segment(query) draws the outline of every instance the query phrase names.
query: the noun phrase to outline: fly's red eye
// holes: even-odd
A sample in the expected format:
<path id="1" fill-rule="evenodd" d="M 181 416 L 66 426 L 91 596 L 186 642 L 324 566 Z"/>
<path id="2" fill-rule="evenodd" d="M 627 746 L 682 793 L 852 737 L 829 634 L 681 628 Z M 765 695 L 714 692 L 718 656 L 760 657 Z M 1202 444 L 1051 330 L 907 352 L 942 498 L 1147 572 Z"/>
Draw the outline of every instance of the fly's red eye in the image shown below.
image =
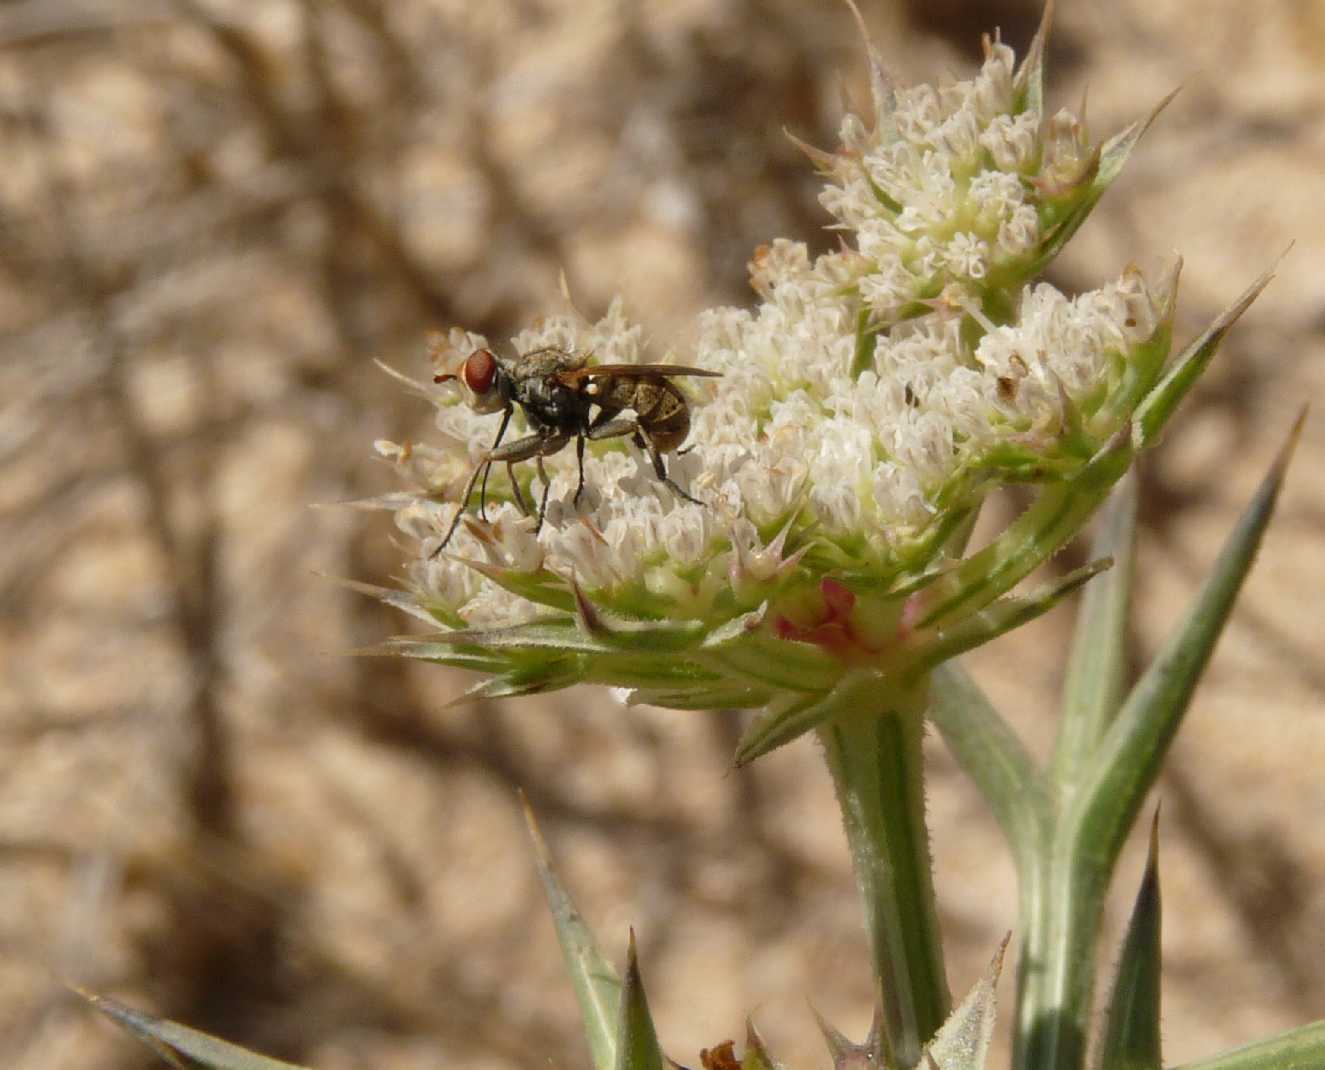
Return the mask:
<path id="1" fill-rule="evenodd" d="M 464 381 L 469 390 L 478 395 L 486 394 L 491 388 L 497 371 L 496 359 L 488 349 L 477 349 L 466 359 L 462 371 Z"/>

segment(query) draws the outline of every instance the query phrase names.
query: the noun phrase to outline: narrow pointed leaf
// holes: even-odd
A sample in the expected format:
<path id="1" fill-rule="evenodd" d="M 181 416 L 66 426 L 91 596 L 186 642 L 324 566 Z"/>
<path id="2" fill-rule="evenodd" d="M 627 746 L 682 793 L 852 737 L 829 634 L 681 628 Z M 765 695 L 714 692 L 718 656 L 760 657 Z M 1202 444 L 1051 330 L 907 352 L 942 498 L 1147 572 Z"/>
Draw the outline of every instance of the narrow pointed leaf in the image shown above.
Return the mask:
<path id="1" fill-rule="evenodd" d="M 1100 146 L 1098 163 L 1086 189 L 1075 194 L 1075 200 L 1067 214 L 1058 223 L 1047 238 L 1027 275 L 1037 275 L 1052 261 L 1085 221 L 1111 184 L 1118 178 L 1131 152 L 1159 115 L 1176 94 L 1176 89 L 1159 102 L 1146 117 L 1135 122 Z"/>
<path id="2" fill-rule="evenodd" d="M 423 656 L 420 652 L 434 646 L 519 652 L 554 651 L 579 651 L 587 653 L 611 653 L 615 649 L 611 645 L 580 630 L 571 617 L 533 621 L 523 624 L 491 629 L 465 628 L 418 637 L 404 636 L 391 639 L 381 646 L 399 654 L 416 657 Z"/>
<path id="3" fill-rule="evenodd" d="M 942 662 L 990 641 L 1042 615 L 1064 598 L 1100 573 L 1110 568 L 1113 561 L 1106 559 L 1092 562 L 1023 597 L 1011 596 L 1000 599 L 961 620 L 952 626 L 937 632 L 935 639 L 923 648 L 917 657 L 908 664 L 908 673 L 923 673 Z"/>
<path id="4" fill-rule="evenodd" d="M 923 614 L 917 625 L 923 627 L 941 625 L 944 621 L 986 605 L 1008 591 L 1058 550 L 1080 527 L 1130 465 L 1135 453 L 1126 434 L 1115 435 L 1069 482 L 1044 487 L 1036 501 L 993 542 L 933 582 L 923 594 Z"/>
<path id="5" fill-rule="evenodd" d="M 875 672 L 859 671 L 847 675 L 830 691 L 793 700 L 777 701 L 758 715 L 741 737 L 733 760 L 737 767 L 743 766 L 841 714 L 853 713 L 860 709 L 879 706 L 889 686 Z"/>
<path id="6" fill-rule="evenodd" d="M 372 657 L 376 656 L 403 657 L 428 661 L 481 673 L 500 673 L 508 667 L 509 661 L 497 655 L 481 651 L 459 650 L 444 644 L 402 639 L 388 641 L 351 651 L 350 655 Z"/>
<path id="7" fill-rule="evenodd" d="M 850 1058 L 859 1048 L 850 1039 L 826 1019 L 822 1015 L 815 1007 L 811 1006 L 811 1011 L 814 1017 L 818 1028 L 827 1048 L 835 1068 Z"/>
<path id="8" fill-rule="evenodd" d="M 996 1006 L 996 988 L 1001 972 L 1009 937 L 1005 937 L 985 973 L 925 1047 L 924 1052 L 941 1070 L 984 1070 L 995 1024 Z"/>
<path id="9" fill-rule="evenodd" d="M 1161 968 L 1161 901 L 1158 870 L 1158 816 L 1157 812 L 1152 827 L 1147 865 L 1129 923 L 1117 976 L 1107 1012 L 1099 1063 L 1100 1070 L 1161 1070 L 1160 1014 L 1161 1010 L 1160 972 Z"/>
<path id="10" fill-rule="evenodd" d="M 598 1070 L 612 1070 L 616 1061 L 616 1032 L 621 996 L 621 983 L 614 969 L 599 951 L 594 936 L 566 890 L 552 871 L 550 855 L 527 798 L 521 793 L 520 798 L 526 822 L 534 848 L 536 863 L 568 972 L 575 990 L 594 1067 Z"/>
<path id="11" fill-rule="evenodd" d="M 1054 0 L 1046 0 L 1039 27 L 1028 49 L 1014 84 L 1014 91 L 1023 97 L 1023 107 L 1042 119 L 1044 114 L 1043 84 L 1044 80 L 1045 55 L 1054 12 Z"/>
<path id="12" fill-rule="evenodd" d="M 644 989 L 639 969 L 634 934 L 632 930 L 629 945 L 626 974 L 622 990 L 617 1022 L 615 1070 L 664 1070 L 666 1060 L 660 1048 Z"/>
<path id="13" fill-rule="evenodd" d="M 747 1018 L 747 1030 L 746 1045 L 741 1064 L 742 1070 L 783 1070 L 782 1064 L 771 1056 L 761 1035 L 755 1026 L 752 1019 Z"/>
<path id="14" fill-rule="evenodd" d="M 937 668 L 932 677 L 930 716 L 953 755 L 984 796 L 1011 847 L 1021 872 L 1035 863 L 1052 814 L 1052 805 L 1037 767 L 1015 732 L 957 661 L 948 661 Z"/>
<path id="15" fill-rule="evenodd" d="M 650 705 L 680 710 L 752 709 L 763 706 L 774 698 L 773 692 L 768 689 L 736 683 L 721 683 L 712 687 L 699 686 L 673 689 L 663 688 L 637 688 L 632 691 L 627 701 L 629 705 Z"/>
<path id="16" fill-rule="evenodd" d="M 752 682 L 783 689 L 809 693 L 829 690 L 841 675 L 841 663 L 818 647 L 810 643 L 787 640 L 762 631 L 747 634 L 722 646 L 708 647 L 692 655 L 699 661 L 724 670 L 731 670 L 750 678 Z"/>
<path id="17" fill-rule="evenodd" d="M 442 554 L 445 558 L 458 562 L 483 576 L 504 589 L 531 602 L 562 612 L 571 612 L 574 608 L 574 598 L 561 577 L 544 569 L 533 572 L 524 572 L 479 560 L 460 557 L 452 554 Z"/>
<path id="18" fill-rule="evenodd" d="M 359 594 L 363 594 L 427 623 L 435 625 L 437 621 L 436 616 L 420 603 L 418 596 L 411 592 L 394 588 L 390 588 L 320 572 L 314 572 L 321 578 Z"/>
<path id="19" fill-rule="evenodd" d="M 263 1056 L 175 1022 L 138 1011 L 105 997 L 83 992 L 79 992 L 91 1005 L 141 1041 L 168 1064 L 180 1070 L 199 1065 L 210 1070 L 305 1070 L 296 1064 Z"/>
<path id="20" fill-rule="evenodd" d="M 1099 531 L 1092 547 L 1092 556 L 1113 558 L 1114 567 L 1086 587 L 1078 619 L 1065 681 L 1061 725 L 1053 762 L 1054 775 L 1059 783 L 1073 783 L 1121 706 L 1126 680 L 1126 638 L 1133 576 L 1137 498 L 1135 477 L 1130 474 L 1119 483 L 1101 517 Z"/>
<path id="21" fill-rule="evenodd" d="M 1325 1065 L 1325 1021 L 1319 1021 L 1217 1056 L 1184 1064 L 1171 1070 L 1311 1070 Z"/>
<path id="22" fill-rule="evenodd" d="M 1096 754 L 1090 778 L 1081 786 L 1078 799 L 1065 819 L 1078 824 L 1078 842 L 1090 842 L 1103 858 L 1115 858 L 1169 747 L 1253 561 L 1277 500 L 1287 465 L 1303 424 L 1305 410 L 1296 422 L 1283 448 L 1229 537 L 1187 615 L 1130 694 Z"/>
<path id="23" fill-rule="evenodd" d="M 458 702 L 480 697 L 485 699 L 519 697 L 545 693 L 566 688 L 581 682 L 585 673 L 582 658 L 572 656 L 563 658 L 541 660 L 536 663 L 517 667 L 499 676 L 495 676 L 467 692 Z"/>
<path id="24" fill-rule="evenodd" d="M 1137 409 L 1133 419 L 1133 439 L 1138 450 L 1154 447 L 1170 417 L 1210 362 L 1226 334 L 1274 277 L 1272 270 L 1264 273 L 1225 311 L 1186 347 Z"/>

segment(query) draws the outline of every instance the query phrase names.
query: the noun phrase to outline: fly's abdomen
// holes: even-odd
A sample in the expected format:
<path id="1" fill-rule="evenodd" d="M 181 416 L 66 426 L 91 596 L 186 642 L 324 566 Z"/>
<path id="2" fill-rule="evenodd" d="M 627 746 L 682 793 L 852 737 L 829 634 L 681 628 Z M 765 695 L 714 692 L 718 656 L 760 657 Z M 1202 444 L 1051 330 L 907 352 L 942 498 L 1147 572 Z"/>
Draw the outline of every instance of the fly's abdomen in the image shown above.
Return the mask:
<path id="1" fill-rule="evenodd" d="M 639 384 L 636 409 L 640 424 L 660 452 L 670 452 L 676 450 L 686 440 L 690 427 L 690 414 L 686 400 L 677 387 L 667 380 Z"/>

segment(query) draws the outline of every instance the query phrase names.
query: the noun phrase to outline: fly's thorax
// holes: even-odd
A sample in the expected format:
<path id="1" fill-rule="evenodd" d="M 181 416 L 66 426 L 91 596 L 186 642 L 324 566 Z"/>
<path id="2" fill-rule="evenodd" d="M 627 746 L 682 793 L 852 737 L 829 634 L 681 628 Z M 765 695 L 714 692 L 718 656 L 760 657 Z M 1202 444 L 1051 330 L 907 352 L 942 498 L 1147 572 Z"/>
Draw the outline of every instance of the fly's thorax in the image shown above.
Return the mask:
<path id="1" fill-rule="evenodd" d="M 590 402 L 580 396 L 576 390 L 562 383 L 553 374 L 544 374 L 512 378 L 513 400 L 520 405 L 530 426 L 536 430 L 549 430 L 564 434 L 576 434 L 587 423 Z"/>

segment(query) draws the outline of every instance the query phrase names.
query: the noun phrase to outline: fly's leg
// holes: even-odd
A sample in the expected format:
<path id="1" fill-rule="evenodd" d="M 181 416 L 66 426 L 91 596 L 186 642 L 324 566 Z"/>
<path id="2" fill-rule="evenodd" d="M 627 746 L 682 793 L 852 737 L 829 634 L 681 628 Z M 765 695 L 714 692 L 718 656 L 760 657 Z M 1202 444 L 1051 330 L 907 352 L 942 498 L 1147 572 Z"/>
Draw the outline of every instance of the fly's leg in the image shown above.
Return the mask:
<path id="1" fill-rule="evenodd" d="M 515 474 L 513 461 L 508 461 L 506 465 L 509 479 L 516 504 L 523 516 L 529 516 L 531 512 L 529 505 L 525 500 L 521 489 Z"/>
<path id="2" fill-rule="evenodd" d="M 554 455 L 568 444 L 570 435 L 546 435 L 534 434 L 516 440 L 490 452 L 487 459 L 489 464 L 498 461 L 506 463 L 510 472 L 517 503 L 526 517 L 532 513 L 514 478 L 513 465 L 523 460 L 536 459 L 539 477 L 543 482 L 543 489 L 535 533 L 541 530 L 550 488 L 550 481 L 543 463 L 543 457 Z"/>
<path id="3" fill-rule="evenodd" d="M 550 481 L 543 462 L 543 454 L 539 453 L 535 459 L 539 477 L 543 483 L 543 490 L 534 534 L 537 535 L 541 529 L 545 517 L 546 507 L 550 489 Z"/>
<path id="4" fill-rule="evenodd" d="M 584 458 L 586 439 L 585 434 L 580 434 L 577 438 L 576 453 L 577 451 L 578 480 L 577 487 L 573 501 L 573 505 L 578 505 L 579 500 L 585 485 L 584 468 L 583 464 Z"/>
<path id="5" fill-rule="evenodd" d="M 648 455 L 657 478 L 682 499 L 697 505 L 705 504 L 684 491 L 667 473 L 661 452 L 637 419 L 621 418 L 591 425 L 588 431 L 587 437 L 597 440 L 630 435 L 634 444 Z"/>
<path id="6" fill-rule="evenodd" d="M 491 466 L 493 453 L 498 447 L 510 421 L 513 409 L 508 406 L 503 412 L 503 416 L 492 446 L 473 471 L 461 497 L 458 509 L 446 534 L 440 544 L 429 556 L 430 560 L 438 556 L 449 543 L 459 525 L 476 484 L 482 476 L 482 486 L 480 490 L 480 517 L 485 520 L 484 511 L 487 477 Z"/>
<path id="7" fill-rule="evenodd" d="M 479 517 L 486 523 L 486 490 L 488 475 L 490 471 L 493 452 L 497 449 L 507 428 L 512 415 L 513 409 L 509 404 L 503 411 L 502 419 L 496 436 L 488 452 L 487 463 L 483 465 L 483 474 L 480 490 Z M 468 492 L 462 502 L 461 512 L 468 501 Z M 454 532 L 456 526 L 454 522 L 450 531 Z M 472 484 L 469 491 L 472 492 Z M 448 532 L 448 541 L 450 536 Z"/>
<path id="8" fill-rule="evenodd" d="M 657 478 L 670 488 L 677 495 L 689 502 L 699 505 L 706 504 L 691 496 L 685 491 L 667 474 L 662 455 L 648 434 L 641 428 L 635 435 L 633 439 L 636 445 L 645 450 L 651 460 Z"/>
<path id="9" fill-rule="evenodd" d="M 486 456 L 475 468 L 466 486 L 457 510 L 443 540 L 429 556 L 430 560 L 436 558 L 448 544 L 459 525 L 470 497 L 481 474 L 485 474 L 491 466 L 490 456 Z"/>
<path id="10" fill-rule="evenodd" d="M 458 510 L 446 535 L 435 551 L 430 555 L 430 559 L 436 557 L 446 546 L 459 526 L 466 504 L 481 476 L 486 479 L 486 473 L 493 463 L 502 462 L 511 465 L 523 460 L 555 454 L 569 442 L 570 435 L 543 436 L 535 434 L 490 449 L 479 462 L 467 485 Z M 509 418 L 509 410 L 499 432 L 499 440 Z M 546 500 L 546 488 L 543 496 Z"/>

